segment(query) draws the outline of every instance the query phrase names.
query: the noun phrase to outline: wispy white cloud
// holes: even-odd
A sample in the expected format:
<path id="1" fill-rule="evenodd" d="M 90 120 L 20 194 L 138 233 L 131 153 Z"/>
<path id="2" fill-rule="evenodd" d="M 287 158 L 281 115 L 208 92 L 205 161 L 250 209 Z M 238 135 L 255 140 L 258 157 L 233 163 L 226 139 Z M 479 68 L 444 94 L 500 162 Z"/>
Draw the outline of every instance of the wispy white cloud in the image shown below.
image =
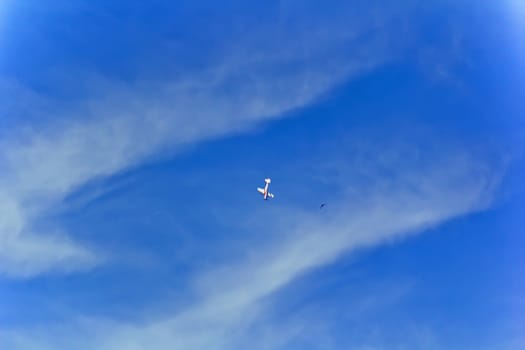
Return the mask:
<path id="1" fill-rule="evenodd" d="M 419 233 L 444 221 L 482 209 L 490 204 L 501 175 L 495 166 L 483 158 L 460 148 L 451 149 L 444 153 L 439 151 L 413 151 L 412 146 L 402 147 L 394 144 L 366 147 L 356 141 L 357 146 L 347 152 L 347 167 L 342 166 L 334 181 L 344 194 L 341 198 L 330 203 L 330 214 L 322 217 L 297 209 L 273 212 L 273 220 L 266 220 L 263 230 L 275 232 L 265 242 L 224 264 L 195 278 L 196 301 L 182 310 L 166 313 L 156 319 L 135 323 L 123 323 L 99 320 L 78 324 L 71 329 L 71 346 L 85 336 L 84 332 L 91 334 L 85 344 L 86 349 L 102 348 L 107 349 L 184 349 L 189 350 L 247 348 L 242 339 L 250 338 L 249 328 L 264 315 L 264 307 L 279 290 L 313 269 L 332 263 L 344 254 L 348 254 L 360 249 L 394 241 L 409 235 Z M 45 332 L 32 334 L 39 344 L 56 344 L 50 334 L 64 332 L 47 328 Z M 301 326 L 279 333 L 275 343 L 285 344 L 289 338 L 301 332 Z M 14 349 L 26 347 L 15 345 L 16 335 L 5 333 L 4 337 Z M 378 151 L 388 145 L 388 157 Z M 391 175 L 386 179 L 380 174 L 387 170 Z M 353 167 L 356 159 L 361 163 L 359 168 Z M 252 230 L 260 230 L 255 225 Z"/>
<path id="2" fill-rule="evenodd" d="M 0 273 L 12 276 L 29 276 L 51 270 L 83 268 L 100 262 L 100 257 L 59 234 L 50 235 L 37 227 L 38 220 L 68 194 L 88 182 L 109 176 L 138 165 L 163 151 L 179 151 L 185 146 L 250 128 L 260 121 L 283 116 L 289 111 L 309 104 L 343 81 L 374 68 L 397 55 L 402 44 L 389 33 L 388 24 L 396 17 L 386 12 L 358 13 L 352 7 L 345 10 L 357 20 L 349 25 L 347 20 L 329 21 L 329 16 L 313 25 L 307 21 L 288 34 L 286 27 L 273 27 L 268 23 L 250 31 L 232 45 L 226 45 L 220 60 L 208 67 L 165 81 L 137 81 L 126 84 L 89 74 L 90 85 L 86 94 L 85 83 L 76 80 L 85 93 L 70 103 L 62 103 L 32 91 L 21 84 L 3 83 L 2 90 L 11 102 L 2 108 L 11 127 L 0 135 L 0 178 L 4 210 L 0 219 Z M 253 42 L 267 43 L 260 46 L 249 46 Z M 30 123 L 23 122 L 23 116 L 29 116 Z M 69 81 L 70 88 L 75 89 L 75 82 Z M 277 36 L 279 40 L 272 40 L 272 35 Z"/>

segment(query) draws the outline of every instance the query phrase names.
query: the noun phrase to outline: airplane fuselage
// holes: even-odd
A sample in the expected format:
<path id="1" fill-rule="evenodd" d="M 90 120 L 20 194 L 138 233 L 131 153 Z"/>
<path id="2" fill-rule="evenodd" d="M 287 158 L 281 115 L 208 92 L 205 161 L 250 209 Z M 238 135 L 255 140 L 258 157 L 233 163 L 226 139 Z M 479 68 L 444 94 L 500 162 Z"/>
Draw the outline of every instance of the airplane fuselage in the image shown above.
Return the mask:
<path id="1" fill-rule="evenodd" d="M 269 182 L 266 182 L 264 189 L 263 197 L 265 201 L 266 199 L 267 201 L 268 196 L 268 192 Z"/>

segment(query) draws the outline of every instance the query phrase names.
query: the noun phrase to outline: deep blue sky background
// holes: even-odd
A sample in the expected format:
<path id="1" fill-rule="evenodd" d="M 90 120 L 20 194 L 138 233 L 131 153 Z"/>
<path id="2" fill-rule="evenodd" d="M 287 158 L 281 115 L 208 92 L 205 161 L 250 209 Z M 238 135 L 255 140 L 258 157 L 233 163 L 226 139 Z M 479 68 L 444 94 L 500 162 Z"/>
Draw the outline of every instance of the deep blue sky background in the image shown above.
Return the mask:
<path id="1" fill-rule="evenodd" d="M 60 1 L 5 1 L 0 4 L 0 343 L 1 349 L 276 349 L 525 349 L 525 240 L 522 229 L 524 200 L 525 6 L 518 1 L 401 2 L 397 3 L 328 1 L 202 2 Z M 271 176 L 275 200 L 263 201 L 255 189 Z"/>

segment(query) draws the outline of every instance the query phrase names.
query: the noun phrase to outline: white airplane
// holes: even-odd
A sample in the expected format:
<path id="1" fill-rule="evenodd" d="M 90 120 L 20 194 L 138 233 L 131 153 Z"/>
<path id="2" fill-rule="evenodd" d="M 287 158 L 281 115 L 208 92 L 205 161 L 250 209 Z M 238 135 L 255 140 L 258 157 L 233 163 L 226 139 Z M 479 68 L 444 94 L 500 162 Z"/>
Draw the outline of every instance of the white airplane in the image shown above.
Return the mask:
<path id="1" fill-rule="evenodd" d="M 264 200 L 267 200 L 268 197 L 273 198 L 274 198 L 274 195 L 272 193 L 268 192 L 269 184 L 271 183 L 271 179 L 269 178 L 264 179 L 265 183 L 266 183 L 264 188 L 257 188 L 257 191 L 261 193 L 264 197 Z"/>

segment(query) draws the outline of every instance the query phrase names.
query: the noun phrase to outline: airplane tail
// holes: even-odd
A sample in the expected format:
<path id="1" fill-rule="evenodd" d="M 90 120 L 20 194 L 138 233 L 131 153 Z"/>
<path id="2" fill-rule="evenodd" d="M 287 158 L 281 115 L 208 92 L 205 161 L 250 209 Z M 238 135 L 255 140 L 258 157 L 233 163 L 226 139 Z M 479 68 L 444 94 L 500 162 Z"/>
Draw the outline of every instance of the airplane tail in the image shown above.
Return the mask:
<path id="1" fill-rule="evenodd" d="M 271 183 L 271 179 L 270 178 L 266 178 L 265 181 L 267 184 Z"/>

